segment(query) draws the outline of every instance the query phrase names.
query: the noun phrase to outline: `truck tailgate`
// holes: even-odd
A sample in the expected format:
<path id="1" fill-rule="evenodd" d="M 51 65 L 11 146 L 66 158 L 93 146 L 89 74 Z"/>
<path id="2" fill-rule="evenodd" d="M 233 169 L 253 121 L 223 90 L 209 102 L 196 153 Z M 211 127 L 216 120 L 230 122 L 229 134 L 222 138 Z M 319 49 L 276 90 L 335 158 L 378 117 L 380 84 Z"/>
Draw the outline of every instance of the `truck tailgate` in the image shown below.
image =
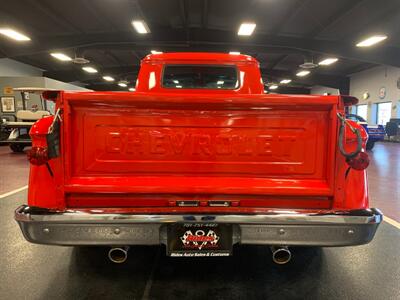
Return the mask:
<path id="1" fill-rule="evenodd" d="M 63 137 L 65 177 L 65 192 L 71 195 L 78 195 L 94 193 L 121 194 L 197 194 L 244 195 L 318 196 L 329 197 L 333 195 L 333 177 L 336 141 L 336 112 L 339 96 L 320 97 L 316 96 L 256 95 L 249 96 L 196 95 L 186 98 L 181 95 L 163 95 L 151 96 L 139 93 L 102 94 L 97 92 L 95 98 L 89 93 L 71 93 L 65 92 L 61 94 L 64 110 L 64 124 Z"/>

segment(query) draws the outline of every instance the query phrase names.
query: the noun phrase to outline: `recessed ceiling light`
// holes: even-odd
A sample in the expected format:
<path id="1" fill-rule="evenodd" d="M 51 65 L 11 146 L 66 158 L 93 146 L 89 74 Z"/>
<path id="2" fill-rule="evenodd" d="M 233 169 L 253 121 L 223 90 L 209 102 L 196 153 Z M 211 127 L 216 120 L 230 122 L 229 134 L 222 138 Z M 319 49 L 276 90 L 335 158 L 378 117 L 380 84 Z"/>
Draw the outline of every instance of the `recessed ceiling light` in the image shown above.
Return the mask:
<path id="1" fill-rule="evenodd" d="M 388 38 L 387 37 L 386 35 L 375 35 L 377 36 L 372 36 L 356 44 L 357 47 L 369 47 L 378 43 Z"/>
<path id="2" fill-rule="evenodd" d="M 182 88 L 182 86 L 180 85 L 176 85 L 176 88 Z"/>
<path id="3" fill-rule="evenodd" d="M 327 66 L 325 65 L 330 65 L 338 61 L 338 58 L 327 58 L 323 60 L 318 63 L 320 65 Z"/>
<path id="4" fill-rule="evenodd" d="M 242 23 L 240 26 L 237 34 L 243 36 L 250 36 L 254 31 L 256 27 L 256 24 L 254 23 Z"/>
<path id="5" fill-rule="evenodd" d="M 30 41 L 31 39 L 27 36 L 21 33 L 9 28 L 0 28 L 0 34 L 2 34 L 8 37 L 17 41 Z"/>
<path id="6" fill-rule="evenodd" d="M 118 85 L 121 87 L 127 87 L 127 83 L 123 82 L 119 82 Z"/>
<path id="7" fill-rule="evenodd" d="M 133 20 L 132 23 L 132 25 L 139 34 L 145 34 L 150 33 L 150 30 L 146 23 L 142 20 Z"/>
<path id="8" fill-rule="evenodd" d="M 51 56 L 59 60 L 64 61 L 71 61 L 72 59 L 72 58 L 62 53 L 50 53 Z"/>
<path id="9" fill-rule="evenodd" d="M 155 50 L 151 50 L 151 53 L 154 54 L 159 54 L 163 53 L 163 52 Z"/>
<path id="10" fill-rule="evenodd" d="M 111 82 L 115 80 L 113 77 L 109 76 L 103 76 L 103 79 L 107 81 Z"/>
<path id="11" fill-rule="evenodd" d="M 240 55 L 240 52 L 235 51 L 231 51 L 230 53 L 229 51 L 229 54 L 234 55 Z"/>
<path id="12" fill-rule="evenodd" d="M 180 82 L 177 80 L 173 80 L 173 83 L 178 84 Z"/>
<path id="13" fill-rule="evenodd" d="M 309 71 L 303 70 L 305 71 L 301 71 L 296 74 L 298 77 L 303 77 L 308 75 L 309 73 L 310 75 L 310 71 Z"/>
<path id="14" fill-rule="evenodd" d="M 134 88 L 129 88 L 129 91 L 134 92 L 132 91 L 136 91 L 136 89 Z"/>
<path id="15" fill-rule="evenodd" d="M 216 82 L 218 83 L 216 84 L 220 85 L 224 84 L 224 81 L 222 80 L 220 80 Z"/>
<path id="16" fill-rule="evenodd" d="M 82 67 L 83 70 L 89 73 L 96 73 L 98 72 L 97 69 L 96 69 L 92 67 Z"/>
<path id="17" fill-rule="evenodd" d="M 287 84 L 291 82 L 293 80 L 289 79 L 284 79 L 279 82 L 282 84 Z"/>
<path id="18" fill-rule="evenodd" d="M 269 89 L 272 90 L 278 89 L 278 85 L 273 85 L 269 86 Z"/>

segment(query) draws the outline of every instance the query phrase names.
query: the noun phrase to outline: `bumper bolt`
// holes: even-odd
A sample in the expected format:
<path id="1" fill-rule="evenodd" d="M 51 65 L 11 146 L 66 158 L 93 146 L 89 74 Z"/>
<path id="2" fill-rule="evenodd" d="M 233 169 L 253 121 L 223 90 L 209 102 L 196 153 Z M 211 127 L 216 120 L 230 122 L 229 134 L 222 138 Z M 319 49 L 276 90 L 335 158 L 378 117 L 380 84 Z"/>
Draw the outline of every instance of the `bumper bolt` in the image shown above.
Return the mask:
<path id="1" fill-rule="evenodd" d="M 281 235 L 285 234 L 285 230 L 283 229 L 279 229 L 278 233 Z"/>
<path id="2" fill-rule="evenodd" d="M 114 233 L 118 235 L 120 233 L 120 229 L 119 228 L 115 228 L 117 229 L 114 229 Z"/>

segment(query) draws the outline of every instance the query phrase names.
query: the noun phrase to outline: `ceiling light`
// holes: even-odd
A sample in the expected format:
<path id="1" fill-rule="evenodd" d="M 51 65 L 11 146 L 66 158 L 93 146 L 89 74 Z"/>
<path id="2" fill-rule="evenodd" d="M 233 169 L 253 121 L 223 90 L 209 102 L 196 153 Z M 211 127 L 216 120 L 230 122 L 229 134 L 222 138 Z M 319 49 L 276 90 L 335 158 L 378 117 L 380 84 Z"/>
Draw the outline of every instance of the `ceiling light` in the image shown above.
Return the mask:
<path id="1" fill-rule="evenodd" d="M 293 80 L 289 79 L 284 79 L 279 82 L 282 84 L 287 84 L 291 82 Z"/>
<path id="2" fill-rule="evenodd" d="M 182 88 L 182 86 L 180 85 L 176 85 L 176 88 Z"/>
<path id="3" fill-rule="evenodd" d="M 357 47 L 369 47 L 378 43 L 388 38 L 387 37 L 386 35 L 375 35 L 377 36 L 372 36 L 356 44 Z"/>
<path id="4" fill-rule="evenodd" d="M 23 34 L 9 28 L 0 28 L 0 34 L 2 34 L 8 37 L 17 41 L 27 41 L 31 40 L 29 37 Z"/>
<path id="5" fill-rule="evenodd" d="M 91 67 L 82 67 L 83 70 L 89 73 L 96 73 L 98 72 L 95 68 Z"/>
<path id="6" fill-rule="evenodd" d="M 177 80 L 173 80 L 173 83 L 178 84 L 180 82 Z"/>
<path id="7" fill-rule="evenodd" d="M 278 89 L 278 85 L 272 85 L 268 88 L 271 90 L 273 90 Z"/>
<path id="8" fill-rule="evenodd" d="M 114 78 L 110 76 L 103 76 L 103 79 L 110 82 L 114 81 Z"/>
<path id="9" fill-rule="evenodd" d="M 234 55 L 240 55 L 240 52 L 235 51 L 231 51 L 230 53 L 229 51 L 229 54 Z"/>
<path id="10" fill-rule="evenodd" d="M 250 36 L 253 32 L 256 27 L 256 24 L 254 23 L 242 23 L 240 26 L 237 34 L 239 35 L 246 36 Z"/>
<path id="11" fill-rule="evenodd" d="M 118 85 L 121 87 L 127 87 L 127 83 L 123 82 L 119 82 Z"/>
<path id="12" fill-rule="evenodd" d="M 327 66 L 325 65 L 330 65 L 338 61 L 338 58 L 327 58 L 323 60 L 318 63 L 320 65 Z"/>
<path id="13" fill-rule="evenodd" d="M 155 50 L 151 50 L 151 53 L 154 54 L 159 54 L 163 53 L 163 52 Z"/>
<path id="14" fill-rule="evenodd" d="M 62 53 L 50 53 L 51 56 L 59 60 L 64 61 L 71 61 L 72 59 L 72 58 Z"/>
<path id="15" fill-rule="evenodd" d="M 218 83 L 216 84 L 220 85 L 224 84 L 224 81 L 222 80 L 220 80 L 216 82 Z"/>
<path id="16" fill-rule="evenodd" d="M 150 29 L 149 28 L 145 22 L 141 20 L 134 20 L 133 22 L 132 20 L 132 25 L 139 34 L 145 34 L 150 33 Z"/>
<path id="17" fill-rule="evenodd" d="M 310 75 L 310 71 L 308 71 L 304 70 L 306 71 L 301 71 L 296 74 L 298 77 L 303 77 L 308 75 L 309 73 Z"/>
<path id="18" fill-rule="evenodd" d="M 132 91 L 136 91 L 136 89 L 134 88 L 129 88 L 129 91 L 134 92 Z"/>

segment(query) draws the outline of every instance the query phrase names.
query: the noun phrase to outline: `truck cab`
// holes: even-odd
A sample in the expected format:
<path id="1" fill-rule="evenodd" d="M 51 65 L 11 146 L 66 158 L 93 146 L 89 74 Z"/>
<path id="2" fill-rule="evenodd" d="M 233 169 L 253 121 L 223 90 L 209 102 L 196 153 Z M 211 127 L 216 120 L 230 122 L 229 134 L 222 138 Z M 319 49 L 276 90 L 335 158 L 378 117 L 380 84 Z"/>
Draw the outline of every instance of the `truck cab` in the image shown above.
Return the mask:
<path id="1" fill-rule="evenodd" d="M 127 245 L 165 245 L 167 255 L 179 257 L 231 255 L 234 244 L 258 244 L 272 246 L 274 261 L 285 264 L 290 258 L 289 246 L 346 246 L 364 244 L 371 241 L 382 218 L 380 211 L 369 207 L 366 169 L 369 157 L 365 152 L 367 134 L 360 124 L 344 119 L 345 107 L 357 103 L 357 99 L 348 96 L 290 95 L 265 94 L 258 64 L 251 56 L 216 53 L 163 53 L 146 56 L 142 61 L 135 92 L 82 92 L 48 91 L 42 96 L 56 103 L 57 114 L 35 122 L 30 132 L 33 146 L 29 154 L 31 166 L 27 204 L 16 209 L 15 216 L 26 239 L 33 243 L 76 246 L 91 245 L 113 246 L 108 256 L 115 262 L 124 261 Z"/>

